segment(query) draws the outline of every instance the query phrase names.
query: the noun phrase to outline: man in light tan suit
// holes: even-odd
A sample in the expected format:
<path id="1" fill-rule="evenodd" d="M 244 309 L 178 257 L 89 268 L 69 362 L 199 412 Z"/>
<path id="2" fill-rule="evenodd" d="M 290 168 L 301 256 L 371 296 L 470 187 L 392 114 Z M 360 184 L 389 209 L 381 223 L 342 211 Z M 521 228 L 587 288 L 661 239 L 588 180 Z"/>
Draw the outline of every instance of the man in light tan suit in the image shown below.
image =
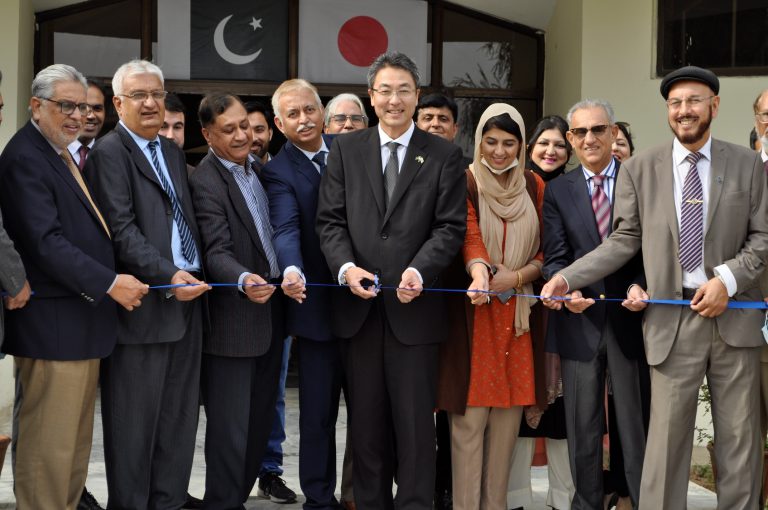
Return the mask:
<path id="1" fill-rule="evenodd" d="M 661 83 L 661 91 L 667 105 L 669 123 L 676 140 L 641 153 L 625 162 L 617 183 L 613 232 L 600 246 L 553 277 L 541 292 L 543 296 L 561 296 L 614 272 L 642 248 L 648 292 L 636 286 L 629 289 L 627 300 L 638 304 L 642 298 L 691 299 L 691 307 L 654 304 L 647 307 L 644 322 L 644 342 L 651 373 L 651 416 L 641 487 L 639 509 L 685 509 L 698 391 L 705 374 L 712 392 L 716 456 L 718 460 L 718 509 L 753 509 L 758 506 L 760 473 L 760 443 L 759 384 L 762 311 L 726 309 L 729 300 L 759 301 L 762 295 L 756 284 L 768 255 L 768 197 L 763 164 L 756 152 L 711 138 L 710 125 L 719 109 L 719 81 L 711 71 L 689 66 L 670 73 Z M 544 299 L 545 305 L 558 309 L 562 301 Z"/>

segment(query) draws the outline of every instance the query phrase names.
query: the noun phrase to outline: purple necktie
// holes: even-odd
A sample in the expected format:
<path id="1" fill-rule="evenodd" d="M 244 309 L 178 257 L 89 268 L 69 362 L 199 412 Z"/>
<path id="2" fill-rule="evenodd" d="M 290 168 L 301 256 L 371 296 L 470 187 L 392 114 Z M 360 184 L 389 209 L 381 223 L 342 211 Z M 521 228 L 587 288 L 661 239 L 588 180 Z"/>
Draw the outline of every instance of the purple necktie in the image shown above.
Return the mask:
<path id="1" fill-rule="evenodd" d="M 601 240 L 603 240 L 610 234 L 610 203 L 607 196 L 601 187 L 606 176 L 602 175 L 595 175 L 590 178 L 593 184 L 593 188 L 591 201 L 593 210 L 595 214 L 596 223 Z"/>
<path id="2" fill-rule="evenodd" d="M 680 244 L 679 257 L 682 268 L 687 272 L 692 272 L 702 264 L 703 223 L 703 188 L 698 172 L 697 163 L 702 157 L 701 153 L 696 152 L 688 155 L 684 160 L 690 163 L 690 167 L 684 183 L 682 197 L 680 227 Z"/>
<path id="3" fill-rule="evenodd" d="M 87 155 L 89 150 L 88 146 L 82 144 L 78 150 L 79 156 L 78 168 L 79 168 L 81 172 L 84 168 L 87 157 Z"/>

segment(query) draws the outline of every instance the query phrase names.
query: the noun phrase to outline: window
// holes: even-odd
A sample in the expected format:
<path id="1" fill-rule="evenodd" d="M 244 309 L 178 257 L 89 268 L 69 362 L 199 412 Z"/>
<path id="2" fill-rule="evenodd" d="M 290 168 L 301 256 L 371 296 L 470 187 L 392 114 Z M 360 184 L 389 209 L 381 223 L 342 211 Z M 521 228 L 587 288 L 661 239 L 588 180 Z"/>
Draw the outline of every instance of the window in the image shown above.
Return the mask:
<path id="1" fill-rule="evenodd" d="M 768 40 L 765 35 L 768 31 L 768 0 L 665 0 L 658 3 L 659 22 L 657 68 L 658 75 L 662 76 L 677 68 L 687 65 L 695 65 L 711 69 L 719 75 L 759 75 L 768 74 Z"/>

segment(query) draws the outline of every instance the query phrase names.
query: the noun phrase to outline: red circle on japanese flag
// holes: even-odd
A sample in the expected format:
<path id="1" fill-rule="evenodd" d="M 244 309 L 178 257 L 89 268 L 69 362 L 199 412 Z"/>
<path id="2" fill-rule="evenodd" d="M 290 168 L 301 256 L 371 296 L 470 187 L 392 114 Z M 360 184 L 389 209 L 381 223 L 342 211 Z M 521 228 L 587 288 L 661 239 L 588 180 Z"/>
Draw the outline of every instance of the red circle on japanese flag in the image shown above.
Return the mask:
<path id="1" fill-rule="evenodd" d="M 353 65 L 362 67 L 369 66 L 375 58 L 386 51 L 388 46 L 388 36 L 385 28 L 377 19 L 367 16 L 356 16 L 346 21 L 339 30 L 337 43 L 340 52 L 344 59 Z"/>

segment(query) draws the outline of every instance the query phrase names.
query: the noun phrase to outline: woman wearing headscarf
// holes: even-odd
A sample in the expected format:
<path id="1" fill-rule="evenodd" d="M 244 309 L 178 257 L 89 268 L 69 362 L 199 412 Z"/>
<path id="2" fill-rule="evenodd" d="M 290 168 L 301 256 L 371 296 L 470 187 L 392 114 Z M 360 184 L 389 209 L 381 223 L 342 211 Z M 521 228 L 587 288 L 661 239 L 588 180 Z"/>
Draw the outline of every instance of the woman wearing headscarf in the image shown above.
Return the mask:
<path id="1" fill-rule="evenodd" d="M 466 269 L 472 279 L 467 294 L 475 307 L 470 327 L 469 378 L 464 411 L 450 413 L 453 475 L 453 502 L 455 510 L 506 510 L 506 495 L 511 455 L 520 424 L 523 407 L 535 403 L 533 363 L 529 318 L 535 299 L 523 296 L 532 294 L 531 283 L 541 276 L 542 255 L 540 248 L 540 212 L 543 199 L 543 181 L 525 170 L 525 125 L 516 108 L 498 102 L 485 110 L 476 129 L 474 158 L 468 173 L 468 224 L 463 253 Z"/>

